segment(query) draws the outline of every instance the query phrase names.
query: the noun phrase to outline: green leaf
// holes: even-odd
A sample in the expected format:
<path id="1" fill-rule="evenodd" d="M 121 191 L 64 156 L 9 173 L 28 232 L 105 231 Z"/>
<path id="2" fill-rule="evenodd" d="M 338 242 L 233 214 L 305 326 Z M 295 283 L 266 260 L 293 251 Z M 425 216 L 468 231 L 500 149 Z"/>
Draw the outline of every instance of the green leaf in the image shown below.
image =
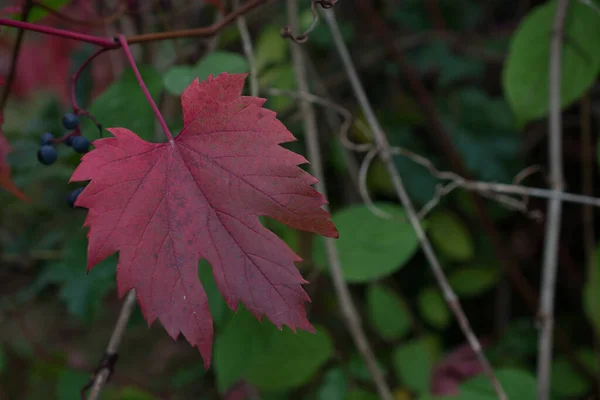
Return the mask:
<path id="1" fill-rule="evenodd" d="M 246 374 L 246 379 L 257 387 L 266 391 L 277 391 L 299 387 L 310 381 L 317 372 L 333 355 L 333 344 L 329 335 L 324 329 L 317 327 L 316 334 L 298 330 L 296 334 L 287 328 L 282 331 L 275 331 L 272 336 L 267 350 L 253 362 Z"/>
<path id="2" fill-rule="evenodd" d="M 536 399 L 536 380 L 528 371 L 519 369 L 506 368 L 496 370 L 496 376 L 505 390 L 509 399 Z M 482 374 L 463 383 L 460 387 L 460 393 L 459 400 L 487 400 L 498 399 L 487 376 Z"/>
<path id="3" fill-rule="evenodd" d="M 570 398 L 582 396 L 591 389 L 591 385 L 588 379 L 580 374 L 564 356 L 559 356 L 554 361 L 552 367 L 552 379 L 551 381 L 553 393 L 562 398 L 566 397 Z M 600 364 L 594 351 L 590 349 L 581 349 L 576 352 L 576 356 L 583 365 L 587 367 L 590 372 L 597 374 L 600 369 Z"/>
<path id="4" fill-rule="evenodd" d="M 33 7 L 30 12 L 27 21 L 30 22 L 34 22 L 38 20 L 43 18 L 48 15 L 48 11 L 40 7 Z M 69 3 L 69 0 L 43 0 L 38 2 L 53 10 L 58 11 L 60 8 Z M 12 19 L 20 20 L 21 16 L 20 14 L 13 14 Z"/>
<path id="5" fill-rule="evenodd" d="M 451 321 L 452 316 L 445 301 L 438 288 L 434 287 L 428 287 L 420 291 L 418 299 L 418 304 L 420 312 L 426 322 L 438 329 L 445 329 Z"/>
<path id="6" fill-rule="evenodd" d="M 255 57 L 256 67 L 260 74 L 265 67 L 275 64 L 281 64 L 288 58 L 288 45 L 285 39 L 281 37 L 279 28 L 273 25 L 267 25 L 258 38 L 255 45 Z"/>
<path id="7" fill-rule="evenodd" d="M 346 398 L 348 383 L 348 379 L 342 368 L 333 368 L 324 374 L 323 381 L 317 391 L 316 396 L 317 400 L 345 400 Z"/>
<path id="8" fill-rule="evenodd" d="M 500 278 L 500 272 L 497 267 L 485 266 L 472 266 L 461 268 L 455 271 L 450 275 L 449 280 L 450 284 L 458 296 L 465 297 L 476 296 L 482 294 L 494 286 Z"/>
<path id="9" fill-rule="evenodd" d="M 448 259 L 454 261 L 462 262 L 470 260 L 474 255 L 474 244 L 470 232 L 460 219 L 453 213 L 445 211 L 435 213 L 429 218 L 428 225 L 428 230 L 429 236 L 432 242 L 441 253 Z"/>
<path id="10" fill-rule="evenodd" d="M 124 127 L 134 132 L 144 139 L 150 141 L 155 141 L 155 125 L 156 119 L 153 112 L 138 83 L 132 70 L 127 68 L 119 80 L 114 82 L 99 96 L 94 101 L 89 111 L 96 118 L 103 128 Z M 139 65 L 138 67 L 146 85 L 153 99 L 157 102 L 162 88 L 162 79 L 160 74 L 150 66 Z M 96 126 L 86 118 L 83 125 L 85 136 L 91 139 L 99 137 L 99 132 Z M 102 133 L 106 135 L 107 131 Z"/>
<path id="11" fill-rule="evenodd" d="M 400 344 L 394 351 L 392 363 L 398 380 L 402 382 L 407 387 L 419 393 L 423 393 L 428 392 L 431 373 L 435 362 L 435 355 L 432 350 L 431 345 L 425 338 L 420 338 Z"/>
<path id="12" fill-rule="evenodd" d="M 333 214 L 333 220 L 339 231 L 341 237 L 335 242 L 338 250 L 345 279 L 354 283 L 373 281 L 389 275 L 403 267 L 413 255 L 418 247 L 418 240 L 410 224 L 406 222 L 403 208 L 390 203 L 377 203 L 376 206 L 394 217 L 393 220 L 381 218 L 375 215 L 364 205 L 351 206 Z M 323 241 L 319 238 L 315 238 L 314 258 L 319 268 L 327 265 Z"/>
<path id="13" fill-rule="evenodd" d="M 505 94 L 520 125 L 546 115 L 548 111 L 549 63 L 550 42 L 552 37 L 552 28 L 557 1 L 551 1 L 532 10 L 513 35 L 510 50 L 503 74 L 503 83 Z M 565 23 L 563 48 L 562 52 L 561 105 L 564 108 L 580 97 L 588 89 L 596 79 L 600 66 L 600 16 L 579 2 L 569 2 Z"/>
<path id="14" fill-rule="evenodd" d="M 63 249 L 63 256 L 61 260 L 53 262 L 46 266 L 34 284 L 40 289 L 49 284 L 58 284 L 60 288 L 59 296 L 72 314 L 84 321 L 92 321 L 102 306 L 101 300 L 115 286 L 115 275 L 117 260 L 117 255 L 113 255 L 104 260 L 93 268 L 87 274 L 86 270 L 87 260 L 87 242 L 83 234 L 72 236 Z"/>
<path id="15" fill-rule="evenodd" d="M 236 53 L 221 51 L 214 51 L 204 57 L 194 66 L 175 66 L 168 70 L 164 77 L 164 86 L 171 94 L 176 95 L 182 94 L 192 81 L 197 78 L 202 82 L 211 74 L 215 76 L 225 72 L 232 73 L 239 73 L 248 72 L 249 68 L 247 61 L 244 57 Z"/>
<path id="16" fill-rule="evenodd" d="M 66 400 L 81 400 L 80 392 L 81 388 L 87 384 L 90 378 L 89 374 L 82 372 L 69 369 L 64 369 L 59 373 L 56 389 L 56 393 L 57 399 Z"/>
<path id="17" fill-rule="evenodd" d="M 275 87 L 281 90 L 295 91 L 296 87 L 295 71 L 291 63 L 279 65 L 270 68 L 261 73 L 259 77 L 259 87 Z M 288 109 L 295 104 L 296 100 L 288 95 L 276 96 L 273 95 L 268 97 L 268 100 L 265 106 L 266 107 L 280 113 Z"/>
<path id="18" fill-rule="evenodd" d="M 370 284 L 367 290 L 367 305 L 369 312 L 369 321 L 374 329 L 378 332 L 381 337 L 387 340 L 393 340 L 398 339 L 407 334 L 411 328 L 411 319 L 407 305 L 404 302 L 398 295 L 391 290 L 379 284 Z"/>
<path id="19" fill-rule="evenodd" d="M 199 263 L 199 278 L 206 293 L 208 299 L 209 307 L 215 326 L 220 327 L 226 322 L 226 318 L 228 315 L 228 308 L 217 286 L 212 273 L 212 268 L 206 260 L 202 259 Z"/>
<path id="20" fill-rule="evenodd" d="M 365 362 L 363 357 L 359 354 L 355 353 L 351 357 L 350 361 L 346 365 L 346 370 L 350 373 L 352 377 L 358 381 L 365 383 L 372 383 L 372 376 Z M 378 369 L 382 375 L 386 375 L 388 371 L 387 370 L 385 364 L 376 359 L 376 364 Z"/>
<path id="21" fill-rule="evenodd" d="M 221 335 L 217 336 L 215 343 L 214 356 L 214 365 L 218 389 L 221 393 L 226 390 L 233 384 L 244 376 L 253 363 L 264 354 L 268 347 L 272 332 L 276 329 L 273 325 L 261 323 L 240 305 L 239 311 L 230 318 Z"/>

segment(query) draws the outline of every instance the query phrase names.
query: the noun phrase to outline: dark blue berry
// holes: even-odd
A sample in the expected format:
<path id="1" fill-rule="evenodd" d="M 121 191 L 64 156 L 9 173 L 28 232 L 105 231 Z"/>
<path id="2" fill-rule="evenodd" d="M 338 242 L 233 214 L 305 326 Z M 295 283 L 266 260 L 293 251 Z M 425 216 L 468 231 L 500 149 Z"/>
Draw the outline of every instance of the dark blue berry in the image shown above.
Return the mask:
<path id="1" fill-rule="evenodd" d="M 74 129 L 78 126 L 79 122 L 78 118 L 75 114 L 71 113 L 65 113 L 62 119 L 62 123 L 66 130 L 72 130 Z"/>
<path id="2" fill-rule="evenodd" d="M 84 189 L 85 188 L 78 188 L 69 193 L 67 197 L 67 202 L 70 207 L 74 207 L 77 199 Z"/>
<path id="3" fill-rule="evenodd" d="M 54 136 L 53 134 L 49 132 L 46 132 L 41 135 L 41 145 L 52 145 L 53 143 Z"/>
<path id="4" fill-rule="evenodd" d="M 40 149 L 37 154 L 38 161 L 44 165 L 50 165 L 54 163 L 58 158 L 58 154 L 54 146 L 50 145 L 43 145 Z"/>
<path id="5" fill-rule="evenodd" d="M 89 145 L 90 145 L 89 141 L 86 137 L 82 136 L 73 136 L 71 141 L 72 147 L 76 152 L 81 153 L 87 153 L 89 150 Z"/>

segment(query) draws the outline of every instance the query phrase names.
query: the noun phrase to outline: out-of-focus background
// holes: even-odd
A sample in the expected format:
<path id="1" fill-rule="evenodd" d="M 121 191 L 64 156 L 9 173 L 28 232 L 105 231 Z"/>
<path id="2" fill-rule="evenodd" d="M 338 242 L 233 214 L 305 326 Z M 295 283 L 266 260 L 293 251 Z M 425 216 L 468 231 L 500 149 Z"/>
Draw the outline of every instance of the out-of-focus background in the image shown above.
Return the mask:
<path id="1" fill-rule="evenodd" d="M 453 171 L 470 180 L 547 188 L 550 184 L 547 135 L 549 46 L 556 1 L 486 0 L 342 0 L 334 6 L 339 27 L 373 107 L 390 144 L 422 156 L 440 171 Z M 93 46 L 26 31 L 11 95 L 5 109 L 3 130 L 13 150 L 9 157 L 15 183 L 32 201 L 24 202 L 0 190 L 0 400 L 77 399 L 104 351 L 121 306 L 115 284 L 116 254 L 86 273 L 85 210 L 69 208 L 65 196 L 80 185 L 67 183 L 81 156 L 66 146 L 58 146 L 59 160 L 49 168 L 36 159 L 41 133 L 65 134 L 60 117 L 69 110 L 69 77 L 94 50 Z M 448 398 L 464 400 L 496 398 L 441 293 L 397 197 L 383 162 L 376 158 L 368 170 L 362 196 L 359 175 L 366 154 L 349 149 L 340 135 L 347 113 L 356 121 L 346 134 L 351 143 L 368 144 L 374 139 L 353 91 L 327 23 L 322 18 L 301 47 L 306 60 L 311 91 L 322 99 L 316 107 L 330 206 L 341 237 L 337 242 L 343 271 L 377 361 L 397 400 Z M 321 238 L 266 220 L 265 225 L 281 236 L 304 260 L 298 267 L 307 281 L 309 319 L 317 328 L 317 334 L 280 332 L 267 320 L 260 324 L 241 306 L 237 314 L 227 308 L 214 284 L 209 265 L 201 261 L 198 272 L 208 294 L 215 325 L 214 358 L 205 372 L 200 354 L 181 338 L 175 343 L 157 321 L 150 329 L 136 308 L 123 340 L 115 373 L 103 396 L 105 400 L 196 399 L 378 399 L 376 388 L 342 318 Z M 466 190 L 460 187 L 441 197 L 438 184 L 450 184 L 415 155 L 393 158 L 445 272 L 510 399 L 535 399 L 537 346 L 536 319 L 545 231 L 546 199 Z M 562 218 L 555 303 L 556 335 L 551 387 L 553 399 L 591 399 L 598 395 L 600 313 L 596 226 L 593 209 L 565 202 Z M 572 0 L 567 11 L 563 65 L 563 147 L 565 191 L 592 196 L 598 192 L 596 144 L 600 108 L 597 78 L 600 67 L 600 3 Z M 210 74 L 250 71 L 238 27 L 234 22 L 211 39 L 185 38 L 132 46 L 145 81 L 174 133 L 182 127 L 179 95 L 195 76 L 204 79 Z M 166 31 L 210 25 L 222 18 L 213 4 L 197 1 L 47 1 L 29 17 L 32 22 L 105 36 Z M 244 16 L 252 42 L 261 96 L 299 140 L 286 147 L 307 156 L 302 114 L 298 106 L 296 78 L 290 50 L 293 43 L 279 34 L 287 22 L 286 1 L 273 1 Z M 104 127 L 127 127 L 149 141 L 163 140 L 155 118 L 120 50 L 103 54 L 82 74 L 76 96 Z M 8 76 L 17 29 L 3 27 L 0 38 L 0 75 Z M 302 30 L 309 28 L 313 20 L 309 1 L 299 1 Z M 90 141 L 101 137 L 95 125 L 83 119 L 83 133 Z M 366 206 L 365 193 L 375 203 Z"/>

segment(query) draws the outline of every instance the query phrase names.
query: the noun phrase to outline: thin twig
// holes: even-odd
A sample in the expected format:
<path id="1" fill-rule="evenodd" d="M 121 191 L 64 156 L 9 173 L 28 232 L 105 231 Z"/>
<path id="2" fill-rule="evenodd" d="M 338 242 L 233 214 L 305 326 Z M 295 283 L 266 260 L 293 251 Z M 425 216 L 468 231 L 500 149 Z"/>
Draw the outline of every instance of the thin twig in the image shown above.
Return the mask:
<path id="1" fill-rule="evenodd" d="M 560 234 L 562 203 L 559 198 L 554 198 L 549 201 L 543 262 L 539 317 L 541 330 L 538 343 L 538 356 L 537 373 L 538 391 L 537 396 L 539 400 L 546 400 L 550 398 L 551 367 L 552 362 L 555 288 L 558 260 L 558 245 Z M 556 6 L 550 50 L 549 69 L 549 155 L 551 188 L 556 191 L 562 191 L 564 186 L 563 178 L 561 100 L 561 68 L 563 33 L 568 4 L 568 0 L 559 0 Z"/>
<path id="2" fill-rule="evenodd" d="M 16 74 L 18 60 L 23 41 L 25 31 L 24 29 L 20 29 L 17 34 L 16 40 L 14 45 L 12 54 L 11 59 L 10 69 L 0 101 L 0 115 L 5 108 Z M 27 20 L 30 12 L 31 11 L 32 1 L 28 0 L 25 4 L 21 13 L 21 21 L 23 22 Z"/>
<path id="3" fill-rule="evenodd" d="M 135 289 L 132 289 L 127 296 L 124 301 L 116 324 L 106 349 L 105 356 L 116 356 L 126 329 L 130 317 L 136 304 L 136 294 Z M 100 369 L 95 375 L 91 389 L 89 400 L 96 400 L 98 399 L 104 385 L 109 377 L 111 369 L 106 367 Z"/>
<path id="4" fill-rule="evenodd" d="M 389 144 L 377 118 L 374 113 L 357 74 L 350 55 L 341 35 L 333 10 L 324 10 L 325 18 L 332 34 L 336 48 L 341 58 L 353 89 L 371 129 L 375 137 L 376 142 L 381 151 L 381 155 L 390 175 L 392 183 L 405 210 L 408 218 L 419 240 L 420 244 L 445 299 L 456 318 L 472 350 L 477 356 L 497 395 L 501 399 L 508 399 L 490 364 L 482 350 L 482 346 L 473 331 L 456 295 L 452 289 L 444 273 L 431 244 L 426 235 L 421 225 L 415 210 L 403 184 L 402 179 L 393 162 Z"/>
<path id="5" fill-rule="evenodd" d="M 348 287 L 344 279 L 339 256 L 334 239 L 324 238 L 333 281 L 343 317 L 354 342 L 365 362 L 374 382 L 380 397 L 385 400 L 393 400 L 393 395 L 378 366 L 370 344 L 364 331 L 361 326 L 360 316 L 354 304 Z M 317 190 L 326 196 L 326 188 L 319 143 L 317 123 L 315 112 L 311 103 L 304 100 L 299 101 L 304 119 L 304 124 L 311 169 L 313 174 L 317 179 Z M 298 88 L 301 92 L 308 93 L 309 89 L 307 81 L 307 76 L 301 48 L 295 42 L 291 47 Z M 288 16 L 288 22 L 294 31 L 298 25 L 297 0 L 287 0 Z"/>
<path id="6" fill-rule="evenodd" d="M 250 95 L 256 97 L 258 96 L 259 89 L 258 76 L 258 72 L 253 49 L 252 41 L 245 17 L 243 15 L 237 18 L 236 23 L 242 40 L 243 48 L 250 70 L 250 74 L 249 78 L 250 82 Z M 239 8 L 239 0 L 233 0 L 234 8 Z"/>
<path id="7" fill-rule="evenodd" d="M 515 177 L 513 184 L 477 181 L 469 180 L 456 173 L 437 169 L 432 162 L 423 156 L 401 147 L 391 147 L 390 151 L 394 154 L 403 156 L 424 167 L 437 179 L 450 181 L 457 188 L 479 192 L 485 195 L 485 192 L 490 192 L 548 199 L 558 198 L 565 202 L 595 207 L 600 207 L 600 198 L 589 195 L 584 195 L 533 187 L 517 184 L 524 179 L 539 170 L 539 166 L 531 166 L 518 173 Z M 343 120 L 342 126 L 340 130 L 340 139 L 345 148 L 359 152 L 377 151 L 372 143 L 352 143 L 348 137 L 349 129 L 354 126 L 367 136 L 371 134 L 367 127 L 359 120 L 354 118 L 348 109 L 328 99 L 308 93 L 271 88 L 263 90 L 265 94 L 272 96 L 286 96 L 310 102 L 339 113 Z M 365 169 L 376 156 L 367 154 L 361 165 L 361 169 Z M 444 189 L 444 195 L 451 191 L 450 189 Z M 362 175 L 359 171 L 357 176 Z M 363 182 L 358 184 L 364 186 Z M 361 180 L 360 176 L 357 181 Z"/>

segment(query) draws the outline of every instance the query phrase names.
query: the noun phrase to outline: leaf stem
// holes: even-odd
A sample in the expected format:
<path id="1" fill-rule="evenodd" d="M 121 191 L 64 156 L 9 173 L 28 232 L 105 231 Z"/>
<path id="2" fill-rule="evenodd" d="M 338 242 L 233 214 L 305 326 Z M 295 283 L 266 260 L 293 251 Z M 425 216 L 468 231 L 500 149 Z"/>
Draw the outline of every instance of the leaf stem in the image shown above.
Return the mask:
<path id="1" fill-rule="evenodd" d="M 118 40 L 122 47 L 127 59 L 146 98 L 152 108 L 155 115 L 157 119 L 163 130 L 163 131 L 169 142 L 173 142 L 174 139 L 161 113 L 152 97 L 149 92 L 137 67 L 137 65 L 130 50 L 126 37 L 121 34 L 118 36 Z"/>
<path id="2" fill-rule="evenodd" d="M 108 50 L 107 48 L 100 48 L 89 57 L 82 63 L 71 77 L 70 99 L 74 110 L 76 112 L 81 110 L 77 102 L 76 93 L 76 85 L 79 78 L 84 69 L 97 57 Z"/>

